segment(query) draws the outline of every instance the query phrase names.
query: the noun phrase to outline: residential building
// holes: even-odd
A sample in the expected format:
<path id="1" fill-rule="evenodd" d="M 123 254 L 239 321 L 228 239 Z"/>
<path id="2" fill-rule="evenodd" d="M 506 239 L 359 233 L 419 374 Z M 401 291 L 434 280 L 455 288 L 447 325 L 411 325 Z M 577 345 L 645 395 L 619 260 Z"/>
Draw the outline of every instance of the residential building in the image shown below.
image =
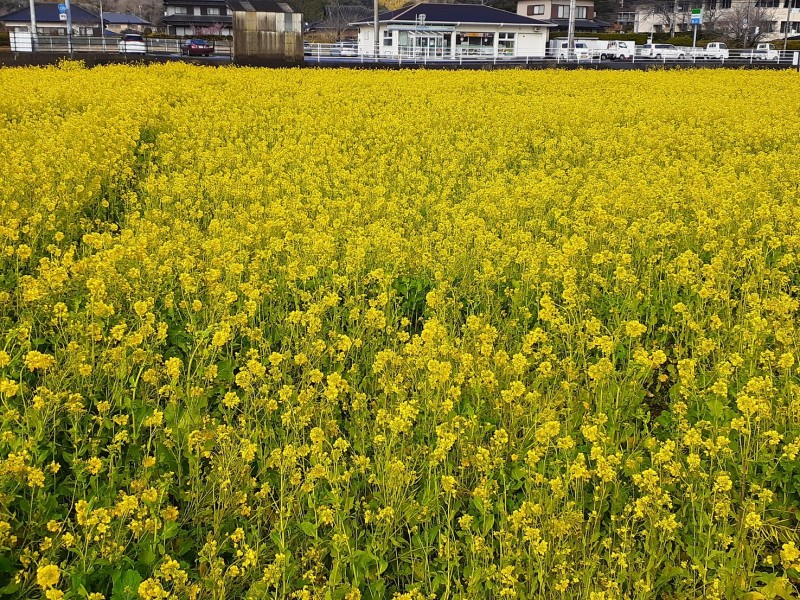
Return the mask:
<path id="1" fill-rule="evenodd" d="M 570 15 L 570 0 L 517 0 L 517 14 L 540 19 L 546 19 L 556 24 L 559 31 L 567 31 Z M 612 24 L 607 22 L 596 19 L 596 13 L 593 0 L 575 0 L 576 5 L 575 12 L 575 32 L 599 32 L 610 28 Z"/>
<path id="2" fill-rule="evenodd" d="M 533 18 L 482 5 L 462 4 L 419 3 L 412 6 L 379 14 L 379 54 L 386 56 L 404 56 L 426 58 L 453 58 L 473 56 L 545 57 L 549 29 L 555 26 L 550 20 Z M 355 23 L 359 28 L 359 54 L 373 54 L 375 45 L 373 23 L 372 19 Z"/>
<path id="3" fill-rule="evenodd" d="M 757 39 L 764 41 L 773 41 L 784 37 L 788 24 L 789 36 L 800 34 L 800 0 L 677 0 L 669 0 L 642 4 L 635 8 L 618 12 L 618 24 L 624 29 L 639 33 L 668 33 L 673 31 L 677 34 L 692 32 L 693 27 L 690 22 L 691 10 L 695 8 L 703 8 L 703 22 L 700 35 L 709 34 L 722 36 L 734 39 L 739 43 L 748 45 Z"/>
<path id="4" fill-rule="evenodd" d="M 153 23 L 133 14 L 109 12 L 103 11 L 103 20 L 106 26 L 106 30 L 117 34 L 125 32 L 137 32 L 142 33 L 147 29 L 153 27 Z"/>
<path id="5" fill-rule="evenodd" d="M 35 9 L 37 35 L 58 35 L 67 36 L 66 15 L 60 15 L 57 3 L 43 3 L 35 2 Z M 72 3 L 71 8 L 72 31 L 73 35 L 86 36 L 101 36 L 100 15 Z M 0 16 L 0 25 L 11 31 L 30 31 L 30 12 L 29 5 L 7 14 Z"/>
<path id="6" fill-rule="evenodd" d="M 180 36 L 221 35 L 230 37 L 233 33 L 232 26 L 233 19 L 225 0 L 164 0 L 164 6 L 165 10 L 162 22 L 167 29 L 167 33 Z"/>

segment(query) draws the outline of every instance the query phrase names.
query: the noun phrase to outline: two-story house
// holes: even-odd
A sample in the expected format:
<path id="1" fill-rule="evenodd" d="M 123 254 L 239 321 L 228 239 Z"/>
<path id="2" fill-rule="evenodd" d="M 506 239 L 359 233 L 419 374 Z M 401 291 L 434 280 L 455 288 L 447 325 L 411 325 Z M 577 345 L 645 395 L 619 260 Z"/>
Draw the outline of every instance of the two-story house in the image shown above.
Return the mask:
<path id="1" fill-rule="evenodd" d="M 517 14 L 534 18 L 544 19 L 556 23 L 559 31 L 567 31 L 570 15 L 570 0 L 517 0 Z M 596 13 L 593 0 L 576 0 L 575 32 L 594 32 L 603 31 L 611 27 L 611 23 L 596 19 Z"/>
<path id="2" fill-rule="evenodd" d="M 232 35 L 232 15 L 226 4 L 226 0 L 164 0 L 165 16 L 162 21 L 169 34 L 183 36 L 220 35 L 227 36 Z"/>

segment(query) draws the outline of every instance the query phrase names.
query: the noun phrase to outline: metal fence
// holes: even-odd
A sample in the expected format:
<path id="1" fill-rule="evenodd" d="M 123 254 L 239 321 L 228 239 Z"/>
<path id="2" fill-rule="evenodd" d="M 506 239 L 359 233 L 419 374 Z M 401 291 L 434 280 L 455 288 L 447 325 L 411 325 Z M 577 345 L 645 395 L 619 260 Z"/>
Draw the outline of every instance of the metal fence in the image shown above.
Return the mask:
<path id="1" fill-rule="evenodd" d="M 73 53 L 109 53 L 134 56 L 142 54 L 131 52 L 127 45 L 120 42 L 120 38 L 109 36 L 103 37 L 73 36 L 69 38 L 65 36 L 56 36 L 38 35 L 33 46 L 33 52 L 56 53 L 66 54 Z M 182 46 L 185 40 L 177 39 L 155 38 L 144 38 L 145 44 L 145 55 L 178 56 L 182 54 Z M 231 42 L 226 40 L 213 42 L 212 56 L 231 57 Z M 25 47 L 18 50 L 22 51 L 31 52 L 29 40 Z M 12 38 L 12 51 L 16 49 Z"/>
<path id="2" fill-rule="evenodd" d="M 707 54 L 702 48 L 676 47 L 674 52 L 657 51 L 645 55 L 638 45 L 632 55 L 624 59 L 605 58 L 606 51 L 595 49 L 579 49 L 567 52 L 562 49 L 546 49 L 544 53 L 526 55 L 516 52 L 514 48 L 501 48 L 487 47 L 465 48 L 405 46 L 382 50 L 376 55 L 372 49 L 365 51 L 352 43 L 323 44 L 304 43 L 305 63 L 391 63 L 401 65 L 405 63 L 425 64 L 430 63 L 504 63 L 521 64 L 540 63 L 594 64 L 616 62 L 647 64 L 724 65 L 737 66 L 754 65 L 790 67 L 799 66 L 800 54 L 796 51 L 778 51 L 768 55 L 749 49 L 729 50 L 727 56 Z"/>

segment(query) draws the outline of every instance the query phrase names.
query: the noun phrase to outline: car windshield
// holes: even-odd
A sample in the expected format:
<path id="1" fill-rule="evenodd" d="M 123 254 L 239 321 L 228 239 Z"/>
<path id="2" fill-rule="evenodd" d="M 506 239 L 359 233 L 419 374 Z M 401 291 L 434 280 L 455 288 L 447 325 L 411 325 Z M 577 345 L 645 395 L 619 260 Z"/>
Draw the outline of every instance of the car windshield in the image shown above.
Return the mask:
<path id="1" fill-rule="evenodd" d="M 193 40 L 189 40 L 190 45 L 191 44 L 198 45 L 205 45 L 206 43 L 206 41 L 205 40 L 197 39 L 191 39 Z"/>
<path id="2" fill-rule="evenodd" d="M 124 39 L 125 41 L 138 42 L 143 42 L 143 40 L 142 36 L 138 35 L 126 35 Z"/>

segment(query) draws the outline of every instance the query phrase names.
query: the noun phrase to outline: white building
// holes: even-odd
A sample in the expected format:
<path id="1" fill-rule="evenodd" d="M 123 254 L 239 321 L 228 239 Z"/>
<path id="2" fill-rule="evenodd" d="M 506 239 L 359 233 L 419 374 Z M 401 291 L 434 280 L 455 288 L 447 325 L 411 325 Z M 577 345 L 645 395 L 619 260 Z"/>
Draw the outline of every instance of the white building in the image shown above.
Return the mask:
<path id="1" fill-rule="evenodd" d="M 436 58 L 483 57 L 544 57 L 548 39 L 548 29 L 556 26 L 551 21 L 525 16 L 486 6 L 471 4 L 446 4 L 420 3 L 412 6 L 379 14 L 379 51 L 382 56 L 400 56 Z M 374 26 L 372 20 L 355 23 L 359 30 L 359 54 L 372 54 L 374 50 Z"/>
<path id="2" fill-rule="evenodd" d="M 637 33 L 667 33 L 673 31 L 677 34 L 691 32 L 690 16 L 692 8 L 703 8 L 703 23 L 701 32 L 710 32 L 722 34 L 734 38 L 743 38 L 739 41 L 752 41 L 756 34 L 760 35 L 760 39 L 770 41 L 784 38 L 788 22 L 789 36 L 800 34 L 800 0 L 697 0 L 693 2 L 685 0 L 671 1 L 666 2 L 662 1 L 639 5 L 636 9 L 618 12 L 618 24 Z"/>

